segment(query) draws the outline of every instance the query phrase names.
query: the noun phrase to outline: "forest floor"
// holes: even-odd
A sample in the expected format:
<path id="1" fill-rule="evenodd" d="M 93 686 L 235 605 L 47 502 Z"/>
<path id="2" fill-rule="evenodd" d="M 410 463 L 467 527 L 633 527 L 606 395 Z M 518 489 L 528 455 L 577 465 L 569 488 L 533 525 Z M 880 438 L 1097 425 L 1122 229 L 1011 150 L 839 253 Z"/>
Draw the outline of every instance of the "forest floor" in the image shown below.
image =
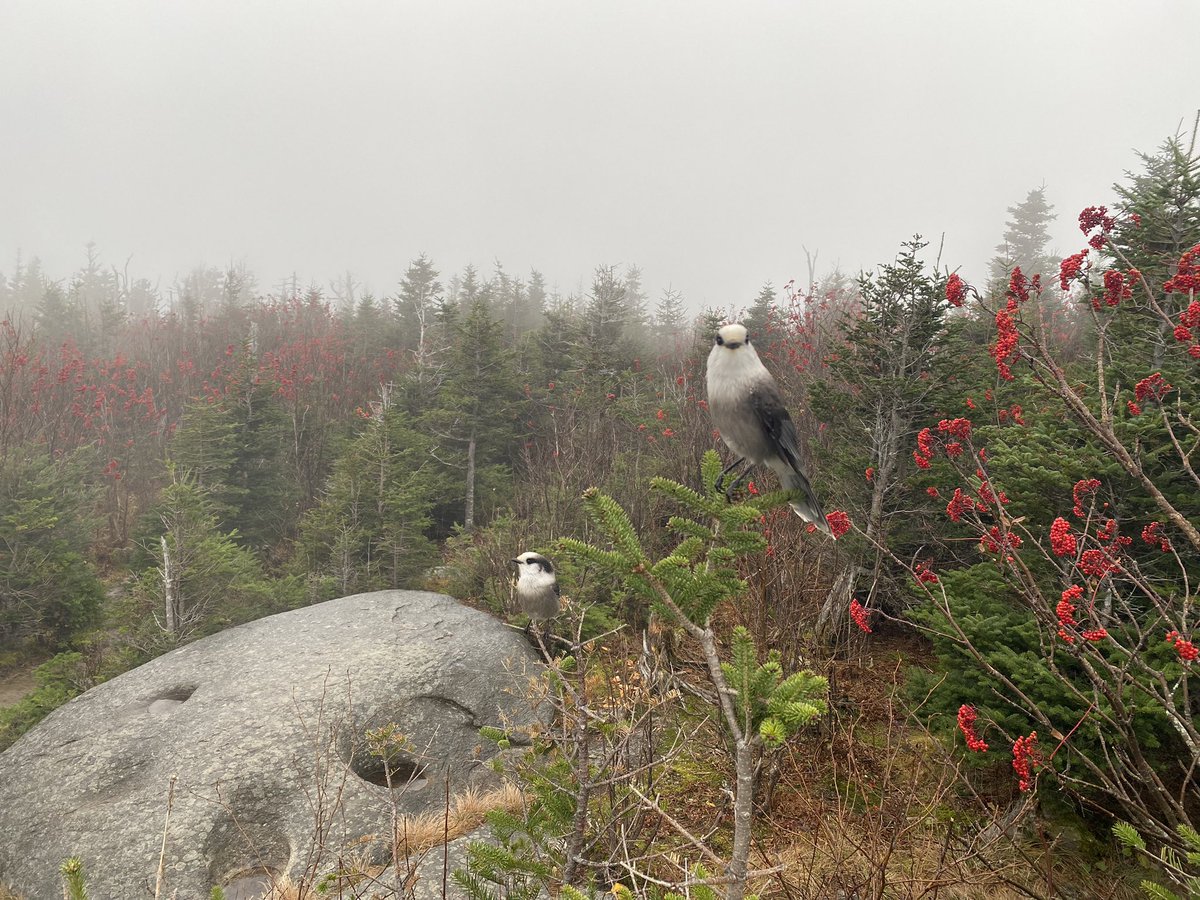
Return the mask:
<path id="1" fill-rule="evenodd" d="M 35 689 L 36 685 L 34 670 L 39 662 L 33 662 L 25 666 L 0 673 L 0 708 L 16 704 Z"/>

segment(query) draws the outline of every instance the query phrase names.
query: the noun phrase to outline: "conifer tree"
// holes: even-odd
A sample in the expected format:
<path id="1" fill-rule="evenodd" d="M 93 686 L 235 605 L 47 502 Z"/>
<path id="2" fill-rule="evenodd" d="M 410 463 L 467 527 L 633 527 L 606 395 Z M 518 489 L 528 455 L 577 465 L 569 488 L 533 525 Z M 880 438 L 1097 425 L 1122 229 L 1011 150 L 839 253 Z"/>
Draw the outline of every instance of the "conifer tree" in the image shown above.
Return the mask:
<path id="1" fill-rule="evenodd" d="M 416 430 L 403 407 L 392 403 L 386 386 L 380 401 L 372 405 L 365 429 L 339 458 L 319 504 L 305 515 L 297 545 L 304 572 L 327 580 L 337 595 L 377 589 L 412 586 L 435 557 L 434 545 L 427 535 L 434 499 L 445 487 L 431 452 L 431 441 Z"/>
<path id="2" fill-rule="evenodd" d="M 743 322 L 753 338 L 758 338 L 764 333 L 777 302 L 776 292 L 772 284 L 769 280 L 763 285 L 753 303 L 743 318 Z"/>
<path id="3" fill-rule="evenodd" d="M 517 383 L 513 350 L 505 346 L 497 321 L 491 314 L 487 300 L 477 291 L 476 298 L 454 330 L 454 344 L 449 354 L 446 377 L 439 390 L 435 404 L 424 411 L 423 424 L 439 445 L 438 457 L 446 466 L 462 471 L 463 497 L 461 524 L 467 531 L 475 527 L 477 514 L 476 500 L 480 474 L 489 475 L 493 467 L 506 467 L 513 459 L 515 408 L 522 395 Z"/>
<path id="4" fill-rule="evenodd" d="M 157 537 L 145 548 L 155 563 L 140 574 L 132 595 L 157 625 L 158 640 L 174 645 L 232 623 L 247 621 L 269 610 L 281 598 L 269 584 L 255 555 L 237 543 L 237 531 L 223 530 L 206 492 L 185 474 L 172 469 L 172 482 L 163 490 L 152 514 L 159 525 Z"/>
<path id="5" fill-rule="evenodd" d="M 92 538 L 96 492 L 88 482 L 85 454 L 50 460 L 41 448 L 19 447 L 9 451 L 0 467 L 0 650 L 16 648 L 29 640 L 53 648 L 79 629 L 92 623 L 100 610 L 104 590 L 88 557 L 88 545 Z"/>
<path id="6" fill-rule="evenodd" d="M 1030 190 L 1024 200 L 1008 208 L 1009 219 L 1001 242 L 995 248 L 995 254 L 989 264 L 989 280 L 1003 290 L 1014 267 L 1019 266 L 1028 279 L 1039 274 L 1043 283 L 1050 285 L 1057 274 L 1058 262 L 1049 251 L 1050 237 L 1048 228 L 1056 219 L 1053 207 L 1045 198 L 1045 186 Z"/>
<path id="7" fill-rule="evenodd" d="M 663 291 L 656 305 L 653 318 L 653 331 L 656 339 L 660 342 L 678 340 L 686 330 L 685 313 L 685 308 L 681 292 L 668 285 Z"/>
<path id="8" fill-rule="evenodd" d="M 918 255 L 926 245 L 918 236 L 904 243 L 895 261 L 881 265 L 877 273 L 866 273 L 858 279 L 862 305 L 846 331 L 846 348 L 833 365 L 839 382 L 813 394 L 817 412 L 837 430 L 840 448 L 837 458 L 829 461 L 831 470 L 849 485 L 865 485 L 869 493 L 865 531 L 869 542 L 893 547 L 890 534 L 895 516 L 905 508 L 909 490 L 905 480 L 911 468 L 911 444 L 918 429 L 933 407 L 940 380 L 932 376 L 943 337 L 946 303 L 941 278 L 928 270 Z M 867 574 L 875 589 L 890 584 L 886 554 L 877 547 L 858 575 Z M 846 591 L 853 590 L 853 576 L 848 588 L 831 597 L 822 614 L 822 624 L 833 616 L 842 621 Z M 888 600 L 895 601 L 899 595 L 893 590 Z"/>
<path id="9" fill-rule="evenodd" d="M 400 290 L 395 302 L 395 310 L 400 326 L 400 339 L 404 348 L 413 351 L 419 360 L 425 359 L 432 352 L 433 328 L 443 297 L 443 293 L 438 271 L 425 253 L 421 254 L 410 263 L 400 284 Z"/>

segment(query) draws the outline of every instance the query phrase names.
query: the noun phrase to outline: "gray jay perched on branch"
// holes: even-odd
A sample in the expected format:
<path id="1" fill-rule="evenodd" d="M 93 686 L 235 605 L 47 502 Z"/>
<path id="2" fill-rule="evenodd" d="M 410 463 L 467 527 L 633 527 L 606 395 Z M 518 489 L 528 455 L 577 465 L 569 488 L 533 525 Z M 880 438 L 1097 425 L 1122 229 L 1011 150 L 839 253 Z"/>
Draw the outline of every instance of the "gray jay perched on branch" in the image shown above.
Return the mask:
<path id="1" fill-rule="evenodd" d="M 724 442 L 737 457 L 718 477 L 716 486 L 719 491 L 726 477 L 746 464 L 766 465 L 776 473 L 784 489 L 796 493 L 789 505 L 801 518 L 828 534 L 832 534 L 818 500 L 801 466 L 795 426 L 784 404 L 776 382 L 759 358 L 745 327 L 736 323 L 720 327 L 707 362 L 707 395 L 710 414 Z M 726 496 L 731 499 L 734 490 L 746 476 L 744 472 L 727 485 Z"/>
<path id="2" fill-rule="evenodd" d="M 557 615 L 560 609 L 560 591 L 552 563 L 544 556 L 534 552 L 525 552 L 510 561 L 517 566 L 518 576 L 516 586 L 516 593 L 521 608 L 530 618 L 532 624 L 550 619 Z"/>

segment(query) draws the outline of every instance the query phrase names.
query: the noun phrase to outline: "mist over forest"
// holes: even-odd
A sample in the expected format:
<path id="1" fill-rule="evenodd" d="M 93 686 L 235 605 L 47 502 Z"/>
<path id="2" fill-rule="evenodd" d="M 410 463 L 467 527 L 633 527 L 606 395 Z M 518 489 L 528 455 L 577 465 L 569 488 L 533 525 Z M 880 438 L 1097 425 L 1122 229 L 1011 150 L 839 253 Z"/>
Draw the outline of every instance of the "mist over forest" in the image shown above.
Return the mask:
<path id="1" fill-rule="evenodd" d="M 195 854 L 212 897 L 417 897 L 421 860 L 462 839 L 436 876 L 464 897 L 1183 897 L 1200 893 L 1200 719 L 1195 610 L 1200 572 L 1200 118 L 1192 98 L 1157 67 L 1109 58 L 1111 45 L 1200 32 L 1196 9 L 1175 4 L 1016 5 L 1002 14 L 938 2 L 860 15 L 800 5 L 537 6 L 402 3 L 382 9 L 163 8 L 131 2 L 112 7 L 11 5 L 19 46 L 0 56 L 0 120 L 21 125 L 0 149 L 10 199 L 0 222 L 0 774 L 64 749 L 50 736 L 93 698 L 206 646 L 331 611 L 338 599 L 363 594 L 446 607 L 429 633 L 456 644 L 447 621 L 484 623 L 538 666 L 522 683 L 545 719 L 513 726 L 466 714 L 471 762 L 497 760 L 496 783 L 453 790 L 447 761 L 419 756 L 402 721 L 313 732 L 332 755 L 312 768 L 379 789 L 376 832 L 331 837 L 336 804 L 317 813 L 305 858 L 291 837 L 226 859 L 232 824 L 155 853 L 160 895 Z M 74 897 L 112 877 L 85 803 L 49 803 L 62 828 L 20 823 L 47 807 L 45 783 L 0 807 L 0 900 L 32 900 L 47 882 Z M 737 456 L 710 409 L 714 361 L 736 351 L 749 373 L 735 422 L 776 455 L 735 479 Z M 204 692 L 190 683 L 144 701 L 173 714 Z M 518 574 L 530 564 L 555 615 L 532 610 Z M 395 798 L 428 785 L 416 813 Z M 246 736 L 221 734 L 214 760 Z"/>

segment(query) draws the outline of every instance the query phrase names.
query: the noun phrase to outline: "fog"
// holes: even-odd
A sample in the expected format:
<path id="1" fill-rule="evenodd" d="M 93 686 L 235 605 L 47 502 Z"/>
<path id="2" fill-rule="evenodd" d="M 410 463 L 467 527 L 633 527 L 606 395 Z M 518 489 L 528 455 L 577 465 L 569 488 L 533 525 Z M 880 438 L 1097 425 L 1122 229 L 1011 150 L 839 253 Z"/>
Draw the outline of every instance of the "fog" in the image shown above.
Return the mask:
<path id="1" fill-rule="evenodd" d="M 806 277 L 805 247 L 821 269 L 857 270 L 889 259 L 914 231 L 943 246 L 942 263 L 980 277 L 1003 231 L 1006 208 L 1043 183 L 1058 213 L 1055 243 L 1064 254 L 1083 246 L 1073 220 L 1082 206 L 1112 201 L 1112 183 L 1195 115 L 1200 96 L 1189 53 L 1200 28 L 1200 4 L 1186 0 L 1048 2 L 583 2 L 57 2 L 0 0 L 0 271 L 10 271 L 18 249 L 60 278 L 83 265 L 86 242 L 95 241 L 104 260 L 168 285 L 194 266 L 245 263 L 265 290 L 290 275 L 323 285 L 348 270 L 376 294 L 390 294 L 411 258 L 424 250 L 445 274 L 473 263 L 488 273 L 497 259 L 518 276 L 534 267 L 565 292 L 585 288 L 596 264 L 639 264 L 651 298 L 670 282 L 695 306 L 747 302 L 764 282 Z"/>

